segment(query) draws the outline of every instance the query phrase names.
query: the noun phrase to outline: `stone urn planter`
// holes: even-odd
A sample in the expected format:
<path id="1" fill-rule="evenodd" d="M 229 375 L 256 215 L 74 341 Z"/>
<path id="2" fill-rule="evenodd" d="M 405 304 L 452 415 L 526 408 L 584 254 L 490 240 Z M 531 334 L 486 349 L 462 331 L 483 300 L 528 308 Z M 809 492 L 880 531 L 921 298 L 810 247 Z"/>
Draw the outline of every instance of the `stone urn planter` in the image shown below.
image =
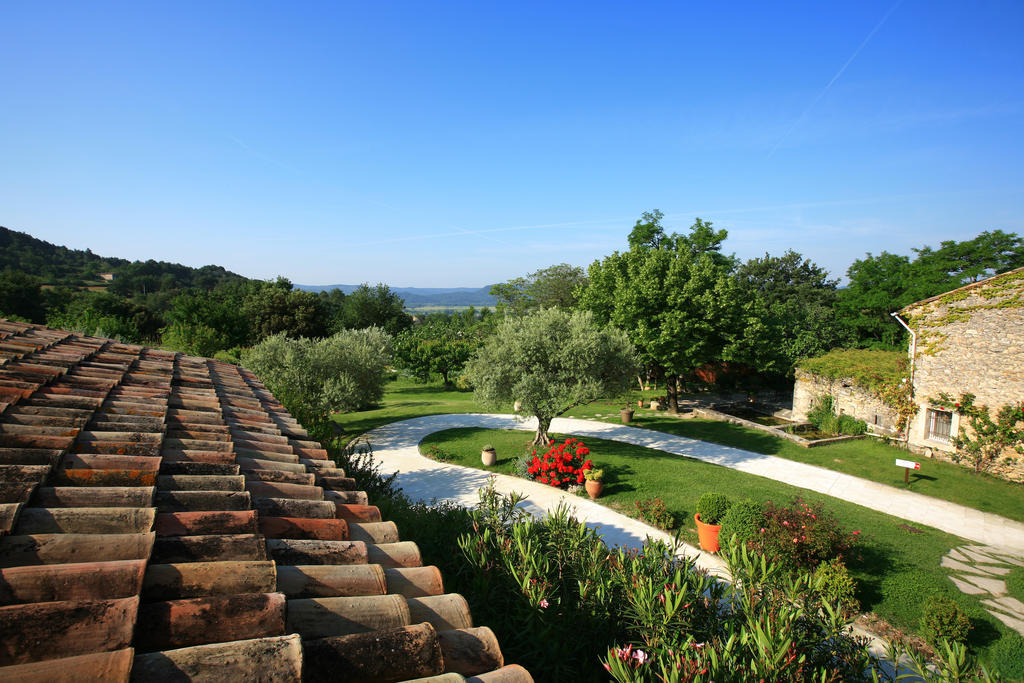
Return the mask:
<path id="1" fill-rule="evenodd" d="M 495 465 L 497 460 L 496 451 L 493 447 L 490 448 L 484 447 L 481 452 L 481 460 L 483 465 L 487 467 L 491 467 Z"/>
<path id="2" fill-rule="evenodd" d="M 521 411 L 522 407 L 522 402 L 520 401 L 515 401 L 513 405 L 513 411 L 514 413 L 518 413 Z"/>
<path id="3" fill-rule="evenodd" d="M 627 407 L 620 410 L 620 414 L 622 423 L 626 424 L 630 423 L 634 415 L 634 409 L 631 407 Z"/>
<path id="4" fill-rule="evenodd" d="M 720 548 L 719 541 L 719 534 L 721 529 L 721 525 L 707 524 L 701 521 L 699 513 L 695 513 L 694 517 L 698 533 L 699 543 L 701 549 L 711 552 L 718 552 Z"/>

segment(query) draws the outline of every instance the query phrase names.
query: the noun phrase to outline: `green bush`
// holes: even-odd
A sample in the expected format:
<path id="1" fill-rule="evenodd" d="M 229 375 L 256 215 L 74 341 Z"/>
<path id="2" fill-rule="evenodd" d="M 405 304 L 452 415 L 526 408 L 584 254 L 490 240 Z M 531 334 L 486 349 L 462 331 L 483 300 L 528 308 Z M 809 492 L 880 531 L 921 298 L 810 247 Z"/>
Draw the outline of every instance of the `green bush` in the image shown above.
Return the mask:
<path id="1" fill-rule="evenodd" d="M 360 330 L 344 330 L 325 339 L 291 339 L 279 334 L 267 338 L 243 354 L 244 365 L 255 373 L 298 420 L 308 428 L 313 424 L 324 420 L 332 413 L 369 408 L 383 396 L 387 367 L 391 357 L 391 337 L 378 327 Z"/>
<path id="2" fill-rule="evenodd" d="M 722 518 L 719 537 L 722 544 L 734 542 L 738 544 L 744 544 L 756 538 L 764 523 L 764 517 L 762 507 L 760 503 L 751 499 L 744 499 L 733 504 Z"/>
<path id="3" fill-rule="evenodd" d="M 239 347 L 231 347 L 233 348 L 219 350 L 214 354 L 213 359 L 237 365 L 241 363 L 241 357 L 242 349 Z"/>
<path id="4" fill-rule="evenodd" d="M 930 644 L 937 645 L 941 638 L 956 642 L 966 642 L 971 626 L 970 620 L 956 601 L 946 595 L 932 595 L 925 603 L 920 625 L 921 633 Z"/>
<path id="5" fill-rule="evenodd" d="M 438 462 L 452 462 L 457 460 L 457 456 L 450 452 L 435 445 L 426 446 L 425 452 L 422 454 Z"/>
<path id="6" fill-rule="evenodd" d="M 988 654 L 990 663 L 1008 680 L 1024 680 L 1024 637 L 1015 633 L 1009 633 L 1004 635 L 990 647 Z"/>
<path id="7" fill-rule="evenodd" d="M 713 492 L 709 492 L 702 495 L 698 500 L 696 504 L 696 513 L 699 515 L 700 521 L 706 524 L 719 524 L 727 512 L 731 505 L 730 499 L 724 494 Z"/>
<path id="8" fill-rule="evenodd" d="M 836 558 L 828 562 L 822 562 L 815 571 L 815 577 L 818 588 L 822 595 L 830 604 L 837 605 L 844 616 L 850 617 L 859 611 L 859 603 L 856 597 L 857 584 L 845 565 L 840 559 Z"/>
<path id="9" fill-rule="evenodd" d="M 813 570 L 821 563 L 836 558 L 843 559 L 853 550 L 860 534 L 859 529 L 851 532 L 843 528 L 835 517 L 819 502 L 807 504 L 800 498 L 795 498 L 787 505 L 779 505 L 767 500 L 762 507 L 764 516 L 763 529 L 750 544 L 755 550 L 793 569 Z"/>
<path id="10" fill-rule="evenodd" d="M 669 510 L 661 498 L 655 498 L 634 502 L 641 520 L 651 525 L 664 530 L 673 529 L 676 525 L 675 515 Z"/>
<path id="11" fill-rule="evenodd" d="M 857 419 L 849 415 L 844 414 L 838 417 L 838 432 L 845 435 L 860 435 L 867 432 L 867 422 Z"/>

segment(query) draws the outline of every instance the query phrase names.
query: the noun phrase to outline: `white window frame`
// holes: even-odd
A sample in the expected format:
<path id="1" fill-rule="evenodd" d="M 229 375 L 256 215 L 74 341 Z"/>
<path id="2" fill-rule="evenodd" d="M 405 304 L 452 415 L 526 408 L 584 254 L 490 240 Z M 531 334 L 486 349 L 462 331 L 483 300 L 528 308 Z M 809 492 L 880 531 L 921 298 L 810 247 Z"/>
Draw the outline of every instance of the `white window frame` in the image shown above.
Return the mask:
<path id="1" fill-rule="evenodd" d="M 953 437 L 955 433 L 954 429 L 956 420 L 955 419 L 956 414 L 952 411 L 937 407 L 930 407 L 926 409 L 925 418 L 925 432 L 927 440 L 943 444 L 950 445 Z M 938 414 L 945 414 L 949 416 L 949 434 L 946 436 L 935 435 L 934 428 Z"/>

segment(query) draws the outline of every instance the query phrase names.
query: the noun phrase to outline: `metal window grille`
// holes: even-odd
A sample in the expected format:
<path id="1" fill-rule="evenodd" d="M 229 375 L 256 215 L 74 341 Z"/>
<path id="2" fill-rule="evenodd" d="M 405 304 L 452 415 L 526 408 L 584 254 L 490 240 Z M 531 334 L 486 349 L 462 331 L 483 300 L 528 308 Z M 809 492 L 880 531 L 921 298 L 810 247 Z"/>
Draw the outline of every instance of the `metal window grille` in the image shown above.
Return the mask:
<path id="1" fill-rule="evenodd" d="M 950 441 L 952 418 L 952 413 L 946 411 L 929 409 L 928 414 L 928 437 L 934 440 L 942 441 L 946 442 Z"/>

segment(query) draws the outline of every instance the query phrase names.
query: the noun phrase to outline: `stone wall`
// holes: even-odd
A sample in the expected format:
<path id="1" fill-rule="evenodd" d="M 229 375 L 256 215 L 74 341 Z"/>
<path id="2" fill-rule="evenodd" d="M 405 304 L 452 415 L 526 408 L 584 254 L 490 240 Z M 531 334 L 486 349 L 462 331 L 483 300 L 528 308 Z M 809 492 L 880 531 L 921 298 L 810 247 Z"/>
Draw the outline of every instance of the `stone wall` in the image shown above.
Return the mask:
<path id="1" fill-rule="evenodd" d="M 834 380 L 796 369 L 793 402 L 793 421 L 805 421 L 815 399 L 823 395 L 832 395 L 837 411 L 841 414 L 848 414 L 867 423 L 871 431 L 883 434 L 892 434 L 896 420 L 895 411 L 869 392 L 848 379 Z"/>
<path id="2" fill-rule="evenodd" d="M 927 426 L 930 399 L 944 392 L 955 399 L 964 393 L 976 394 L 976 403 L 988 406 L 992 414 L 1008 403 L 1015 404 L 1024 399 L 1024 269 L 1019 269 L 907 307 L 903 313 L 917 334 L 914 380 L 915 398 L 920 409 L 911 424 L 909 443 L 913 451 L 930 456 L 948 458 L 953 451 L 952 445 L 929 437 Z M 1015 480 L 1024 480 L 1024 459 L 1013 450 L 1004 455 L 1015 459 L 1014 465 L 998 468 L 999 475 Z M 953 413 L 951 433 L 955 435 L 959 428 L 958 416 Z"/>

